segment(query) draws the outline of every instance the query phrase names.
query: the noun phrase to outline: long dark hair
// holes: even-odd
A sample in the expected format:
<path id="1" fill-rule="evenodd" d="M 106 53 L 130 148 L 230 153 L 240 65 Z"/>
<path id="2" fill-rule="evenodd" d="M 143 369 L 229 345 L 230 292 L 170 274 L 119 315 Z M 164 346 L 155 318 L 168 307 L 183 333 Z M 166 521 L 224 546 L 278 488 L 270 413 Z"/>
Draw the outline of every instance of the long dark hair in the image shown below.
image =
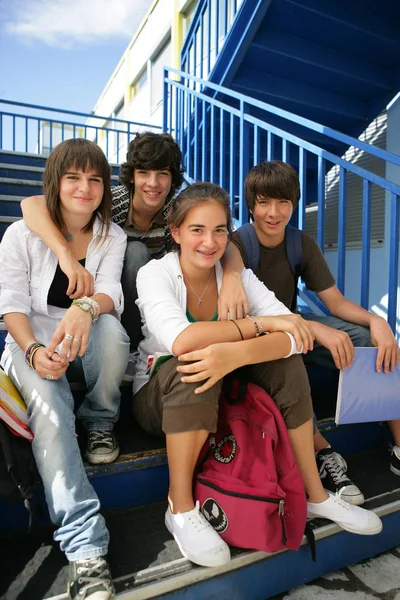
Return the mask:
<path id="1" fill-rule="evenodd" d="M 47 160 L 43 178 L 43 187 L 47 208 L 53 221 L 60 230 L 65 234 L 66 228 L 61 212 L 59 192 L 61 177 L 70 170 L 80 170 L 84 172 L 90 171 L 103 178 L 104 189 L 103 196 L 100 204 L 88 223 L 83 229 L 85 232 L 92 229 L 96 216 L 99 216 L 102 222 L 101 235 L 107 236 L 109 230 L 111 217 L 111 180 L 110 167 L 102 150 L 97 144 L 85 139 L 79 138 L 67 140 L 59 144 L 52 152 Z"/>

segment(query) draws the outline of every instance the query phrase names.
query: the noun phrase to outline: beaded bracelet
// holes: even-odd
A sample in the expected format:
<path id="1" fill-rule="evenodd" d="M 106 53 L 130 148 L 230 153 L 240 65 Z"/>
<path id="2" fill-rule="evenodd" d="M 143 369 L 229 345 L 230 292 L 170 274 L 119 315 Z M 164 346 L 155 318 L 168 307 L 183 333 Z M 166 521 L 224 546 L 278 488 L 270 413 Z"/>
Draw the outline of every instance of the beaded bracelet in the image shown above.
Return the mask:
<path id="1" fill-rule="evenodd" d="M 72 305 L 78 306 L 84 311 L 90 313 L 91 317 L 92 323 L 94 323 L 98 320 L 100 313 L 100 307 L 96 300 L 93 299 L 86 296 L 82 297 L 83 298 L 73 300 Z"/>
<path id="2" fill-rule="evenodd" d="M 46 346 L 45 345 L 39 342 L 34 342 L 29 345 L 24 354 L 25 364 L 30 368 L 34 370 L 35 370 L 34 364 L 33 363 L 33 359 L 36 352 L 39 348 L 43 348 Z"/>
<path id="3" fill-rule="evenodd" d="M 246 319 L 247 318 L 254 324 L 256 332 L 256 337 L 258 337 L 262 334 L 263 330 L 263 324 L 261 320 L 251 315 L 246 315 Z"/>

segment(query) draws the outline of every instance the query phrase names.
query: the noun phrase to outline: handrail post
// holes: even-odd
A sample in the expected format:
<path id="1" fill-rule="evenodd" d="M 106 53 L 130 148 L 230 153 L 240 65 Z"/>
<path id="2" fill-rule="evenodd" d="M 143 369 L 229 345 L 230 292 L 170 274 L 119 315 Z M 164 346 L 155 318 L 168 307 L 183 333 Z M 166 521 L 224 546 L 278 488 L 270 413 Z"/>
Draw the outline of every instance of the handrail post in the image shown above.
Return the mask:
<path id="1" fill-rule="evenodd" d="M 299 170 L 300 192 L 300 199 L 298 207 L 298 227 L 301 229 L 305 229 L 306 225 L 306 212 L 305 212 L 307 197 L 307 191 L 306 187 L 307 177 L 307 160 L 306 153 L 305 149 L 300 147 L 299 150 Z"/>
<path id="2" fill-rule="evenodd" d="M 240 118 L 239 151 L 239 221 L 241 225 L 248 221 L 248 213 L 247 206 L 245 202 L 244 191 L 244 181 L 249 169 L 249 127 L 244 118 L 245 103 L 241 99 L 240 106 Z"/>
<path id="3" fill-rule="evenodd" d="M 400 198 L 395 194 L 391 194 L 390 228 L 389 255 L 389 279 L 388 302 L 388 322 L 396 336 L 397 331 L 396 322 L 397 308 L 398 286 L 399 249 L 399 213 L 400 215 L 399 204 Z"/>
<path id="4" fill-rule="evenodd" d="M 322 252 L 324 252 L 324 242 L 325 212 L 325 161 L 320 155 L 318 158 L 318 220 L 317 218 L 318 223 L 317 240 Z"/>
<path id="5" fill-rule="evenodd" d="M 163 130 L 164 132 L 168 132 L 168 122 L 167 124 L 168 116 L 168 80 L 167 82 L 168 74 L 168 69 L 164 67 L 163 93 Z"/>
<path id="6" fill-rule="evenodd" d="M 362 251 L 361 274 L 361 306 L 367 310 L 368 310 L 369 300 L 370 266 L 370 252 L 371 230 L 371 183 L 367 180 L 363 178 L 363 202 L 362 225 Z"/>
<path id="7" fill-rule="evenodd" d="M 343 167 L 339 167 L 339 198 L 338 221 L 338 266 L 337 285 L 339 290 L 344 294 L 345 284 L 345 272 L 346 250 L 346 234 L 347 202 L 347 173 Z"/>

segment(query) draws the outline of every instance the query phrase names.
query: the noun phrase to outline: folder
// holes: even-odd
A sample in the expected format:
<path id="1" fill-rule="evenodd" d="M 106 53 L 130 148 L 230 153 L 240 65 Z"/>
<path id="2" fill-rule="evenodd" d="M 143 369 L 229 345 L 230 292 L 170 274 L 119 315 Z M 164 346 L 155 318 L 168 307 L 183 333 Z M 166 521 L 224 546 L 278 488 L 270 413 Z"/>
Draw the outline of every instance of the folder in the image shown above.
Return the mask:
<path id="1" fill-rule="evenodd" d="M 27 409 L 24 400 L 13 383 L 4 371 L 0 368 L 0 406 L 12 413 L 16 417 L 26 424 L 28 423 Z"/>
<path id="2" fill-rule="evenodd" d="M 369 347 L 354 348 L 355 356 L 352 366 L 340 371 L 335 423 L 342 424 L 382 421 L 400 418 L 400 364 L 396 365 L 395 370 L 385 374 L 382 369 L 381 373 L 376 372 L 376 360 L 378 349 Z"/>

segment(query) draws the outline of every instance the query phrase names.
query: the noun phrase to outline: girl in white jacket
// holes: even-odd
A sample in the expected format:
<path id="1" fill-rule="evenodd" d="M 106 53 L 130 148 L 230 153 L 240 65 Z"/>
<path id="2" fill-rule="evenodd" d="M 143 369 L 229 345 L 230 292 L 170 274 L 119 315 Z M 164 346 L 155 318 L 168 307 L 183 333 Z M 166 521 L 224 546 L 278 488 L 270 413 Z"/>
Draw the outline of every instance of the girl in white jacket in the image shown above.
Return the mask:
<path id="1" fill-rule="evenodd" d="M 308 496 L 309 516 L 321 516 L 335 521 L 348 531 L 365 534 L 378 534 L 382 527 L 381 521 L 375 514 L 342 501 L 340 497 L 329 494 L 322 487 L 314 456 L 312 426 L 312 406 L 307 375 L 299 353 L 308 351 L 314 345 L 310 329 L 300 316 L 294 315 L 248 270 L 242 271 L 242 280 L 249 301 L 250 313 L 246 318 L 218 322 L 217 305 L 222 276 L 221 258 L 228 242 L 231 224 L 228 194 L 217 185 L 205 183 L 192 185 L 179 194 L 169 216 L 171 233 L 179 250 L 157 261 L 153 260 L 139 271 L 137 282 L 139 306 L 142 318 L 144 339 L 139 346 L 140 358 L 134 385 L 134 414 L 143 428 L 154 435 L 165 435 L 170 475 L 169 502 L 165 523 L 185 557 L 202 566 L 218 566 L 230 560 L 229 548 L 212 528 L 195 505 L 192 493 L 193 472 L 201 449 L 209 433 L 216 431 L 221 381 L 226 374 L 244 365 L 251 365 L 252 380 L 263 388 L 274 398 L 285 420 L 294 452 Z M 147 371 L 147 358 L 157 352 L 169 353 L 173 356 L 162 365 L 150 380 Z"/>

